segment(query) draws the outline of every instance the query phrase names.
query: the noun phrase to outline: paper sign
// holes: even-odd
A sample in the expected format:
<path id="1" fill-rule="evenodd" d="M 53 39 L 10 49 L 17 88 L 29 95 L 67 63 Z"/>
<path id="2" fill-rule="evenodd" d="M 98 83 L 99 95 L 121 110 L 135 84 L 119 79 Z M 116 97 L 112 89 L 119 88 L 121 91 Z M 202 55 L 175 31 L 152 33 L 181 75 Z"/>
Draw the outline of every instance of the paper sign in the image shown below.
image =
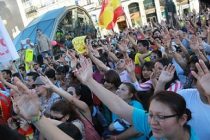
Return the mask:
<path id="1" fill-rule="evenodd" d="M 25 62 L 32 62 L 33 60 L 33 50 L 31 49 L 26 49 L 25 52 Z"/>
<path id="2" fill-rule="evenodd" d="M 85 40 L 86 36 L 81 36 L 74 38 L 72 41 L 72 43 L 76 51 L 80 54 L 85 54 L 83 53 L 87 52 L 86 43 L 85 45 Z"/>

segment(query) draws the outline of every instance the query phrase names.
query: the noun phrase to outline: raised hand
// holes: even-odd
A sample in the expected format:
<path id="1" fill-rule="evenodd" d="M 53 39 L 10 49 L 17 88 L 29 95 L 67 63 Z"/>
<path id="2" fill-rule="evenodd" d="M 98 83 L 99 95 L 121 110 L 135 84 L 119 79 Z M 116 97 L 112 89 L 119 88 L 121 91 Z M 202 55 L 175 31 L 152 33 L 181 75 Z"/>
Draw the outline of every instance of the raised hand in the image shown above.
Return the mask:
<path id="1" fill-rule="evenodd" d="M 192 75 L 197 79 L 197 81 L 201 87 L 205 94 L 207 94 L 209 97 L 210 93 L 210 84 L 209 86 L 210 80 L 210 72 L 205 64 L 203 60 L 199 60 L 199 63 L 196 63 L 196 67 L 198 71 L 199 72 L 192 71 Z"/>
<path id="2" fill-rule="evenodd" d="M 158 81 L 159 81 L 165 84 L 173 79 L 175 70 L 175 67 L 171 64 L 167 65 L 169 66 L 165 66 L 160 75 Z"/>
<path id="3" fill-rule="evenodd" d="M 126 62 L 126 69 L 129 73 L 133 73 L 135 70 L 135 66 L 133 62 L 131 61 L 133 60 L 128 60 L 128 62 Z"/>
<path id="4" fill-rule="evenodd" d="M 17 87 L 16 92 L 17 90 L 20 95 L 24 94 L 28 94 L 31 93 L 31 90 L 23 83 L 22 82 L 19 78 L 15 77 L 14 78 L 14 84 L 16 87 L 16 89 Z"/>
<path id="5" fill-rule="evenodd" d="M 70 63 L 71 61 L 70 67 L 71 65 L 71 69 L 72 67 L 74 69 L 76 66 L 78 60 L 77 60 L 75 51 L 71 50 L 68 50 L 66 54 L 66 56 L 70 58 L 71 59 Z"/>
<path id="6" fill-rule="evenodd" d="M 17 88 L 19 92 L 18 91 L 18 96 L 17 96 L 14 98 L 12 98 L 13 106 L 15 112 L 20 116 L 29 121 L 33 119 L 33 117 L 37 116 L 39 114 L 40 106 L 39 98 L 38 98 L 37 94 L 32 94 L 30 89 L 28 89 L 26 85 L 20 81 L 21 80 L 16 77 L 14 79 L 14 83 Z"/>
<path id="7" fill-rule="evenodd" d="M 125 40 L 120 41 L 119 45 L 116 46 L 120 49 L 121 52 L 126 53 L 128 48 L 127 49 L 127 44 L 128 44 L 127 40 L 123 39 Z"/>
<path id="8" fill-rule="evenodd" d="M 40 104 L 38 96 L 35 94 L 24 94 L 19 97 L 20 98 L 14 98 L 16 99 L 12 100 L 13 102 L 13 106 L 15 113 L 16 113 L 20 116 L 29 121 L 30 121 L 35 117 L 39 115 L 40 108 Z"/>
<path id="9" fill-rule="evenodd" d="M 46 84 L 44 86 L 48 89 L 49 89 L 53 88 L 54 84 L 51 82 L 47 76 L 41 76 L 41 80 Z"/>
<path id="10" fill-rule="evenodd" d="M 74 73 L 79 80 L 83 83 L 84 83 L 84 84 L 88 82 L 88 80 L 92 79 L 93 70 L 92 69 L 92 63 L 90 59 L 86 59 L 85 57 L 81 57 L 80 60 L 79 64 L 80 64 L 81 67 L 74 70 Z"/>
<path id="11" fill-rule="evenodd" d="M 200 46 L 198 38 L 194 35 L 193 34 L 190 40 L 190 47 L 194 52 L 198 52 L 203 49 L 202 46 Z"/>

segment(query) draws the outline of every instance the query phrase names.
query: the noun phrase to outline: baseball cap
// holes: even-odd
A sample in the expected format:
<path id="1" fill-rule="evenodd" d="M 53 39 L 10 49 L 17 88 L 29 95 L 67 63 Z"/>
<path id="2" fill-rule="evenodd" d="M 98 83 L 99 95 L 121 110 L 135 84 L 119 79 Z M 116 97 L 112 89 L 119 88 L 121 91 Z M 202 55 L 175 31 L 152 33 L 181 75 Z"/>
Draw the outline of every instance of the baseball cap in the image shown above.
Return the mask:
<path id="1" fill-rule="evenodd" d="M 44 85 L 45 84 L 41 78 L 40 76 L 38 77 L 37 77 L 33 85 Z"/>

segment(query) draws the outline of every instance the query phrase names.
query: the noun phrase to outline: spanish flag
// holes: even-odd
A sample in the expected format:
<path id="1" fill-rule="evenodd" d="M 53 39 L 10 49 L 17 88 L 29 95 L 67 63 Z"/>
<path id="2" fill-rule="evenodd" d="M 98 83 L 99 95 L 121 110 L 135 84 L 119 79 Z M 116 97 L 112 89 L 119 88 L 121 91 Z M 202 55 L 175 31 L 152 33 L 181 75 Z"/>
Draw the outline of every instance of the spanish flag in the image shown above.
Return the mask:
<path id="1" fill-rule="evenodd" d="M 102 6 L 99 18 L 99 26 L 103 28 L 105 28 L 109 30 L 114 28 L 114 26 L 118 18 L 119 17 L 124 14 L 123 7 L 121 5 L 121 1 L 119 0 L 103 0 Z"/>

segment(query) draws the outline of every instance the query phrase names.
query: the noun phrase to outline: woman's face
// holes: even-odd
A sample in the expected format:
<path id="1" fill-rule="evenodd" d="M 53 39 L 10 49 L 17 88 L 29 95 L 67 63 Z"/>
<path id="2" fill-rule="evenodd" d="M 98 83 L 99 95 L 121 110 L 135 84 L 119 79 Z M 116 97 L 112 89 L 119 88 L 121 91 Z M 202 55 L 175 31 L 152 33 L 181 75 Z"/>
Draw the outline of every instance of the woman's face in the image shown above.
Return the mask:
<path id="1" fill-rule="evenodd" d="M 174 134 L 177 134 L 177 131 L 180 131 L 184 124 L 185 124 L 186 120 L 184 119 L 179 119 L 177 118 L 177 114 L 170 109 L 167 105 L 155 100 L 152 100 L 150 104 L 149 111 L 149 113 L 148 120 L 152 130 L 153 136 L 158 139 L 163 138 L 167 138 L 174 137 Z M 164 116 L 171 116 L 173 117 L 164 118 Z"/>
<path id="2" fill-rule="evenodd" d="M 123 69 L 125 66 L 125 60 L 124 59 L 120 59 L 116 64 L 117 69 Z"/>
<path id="3" fill-rule="evenodd" d="M 132 98 L 132 94 L 130 93 L 129 89 L 125 84 L 121 84 L 118 88 L 116 92 L 116 93 L 119 97 L 125 101 L 130 100 Z"/>
<path id="4" fill-rule="evenodd" d="M 69 87 L 67 90 L 68 94 L 69 93 L 74 97 L 78 99 L 79 99 L 79 96 L 77 96 L 76 92 L 74 87 Z"/>
<path id="5" fill-rule="evenodd" d="M 142 70 L 142 75 L 144 79 L 149 80 L 152 72 L 152 70 L 148 70 L 147 67 L 144 66 Z"/>
<path id="6" fill-rule="evenodd" d="M 160 76 L 161 72 L 162 71 L 164 67 L 163 66 L 160 62 L 156 62 L 154 66 L 155 72 L 156 72 L 158 77 Z"/>
<path id="7" fill-rule="evenodd" d="M 111 90 L 114 86 L 114 84 L 110 83 L 109 80 L 105 80 L 107 79 L 104 75 L 104 84 L 103 84 L 106 89 Z"/>

